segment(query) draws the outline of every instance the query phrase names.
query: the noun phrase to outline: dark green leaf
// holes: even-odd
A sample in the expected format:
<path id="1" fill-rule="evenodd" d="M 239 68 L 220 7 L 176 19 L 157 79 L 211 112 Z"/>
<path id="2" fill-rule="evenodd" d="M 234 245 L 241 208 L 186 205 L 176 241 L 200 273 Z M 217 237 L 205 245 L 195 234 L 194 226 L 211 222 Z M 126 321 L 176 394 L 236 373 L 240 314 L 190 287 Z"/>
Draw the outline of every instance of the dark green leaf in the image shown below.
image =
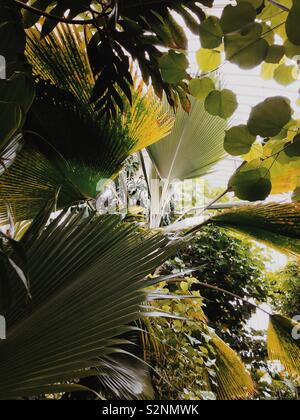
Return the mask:
<path id="1" fill-rule="evenodd" d="M 254 162 L 247 163 L 232 176 L 229 182 L 229 185 L 233 190 L 235 194 L 239 199 L 253 202 L 263 200 L 267 198 L 271 192 L 272 188 L 270 177 L 270 171 L 266 168 L 262 166 L 260 161 L 252 161 Z"/>
<path id="2" fill-rule="evenodd" d="M 225 35 L 229 33 L 234 32 L 242 28 L 251 23 L 253 23 L 256 17 L 256 11 L 254 7 L 250 3 L 246 2 L 242 2 L 235 6 L 229 5 L 224 8 L 220 21 L 221 26 Z"/>
<path id="3" fill-rule="evenodd" d="M 259 135 L 263 137 L 273 137 L 279 134 L 283 128 L 290 120 L 292 116 L 292 110 L 290 105 L 290 101 L 284 97 L 272 97 L 274 98 L 269 98 L 259 104 L 253 108 L 248 121 L 248 128 L 251 134 L 255 135 Z"/>
<path id="4" fill-rule="evenodd" d="M 244 69 L 251 69 L 261 64 L 265 59 L 267 55 L 269 46 L 265 39 L 261 38 L 262 32 L 262 25 L 258 23 L 254 23 L 247 26 L 241 31 L 226 35 L 224 41 L 226 57 L 229 61 L 239 66 Z"/>
<path id="5" fill-rule="evenodd" d="M 286 30 L 289 41 L 294 44 L 299 46 L 300 44 L 300 33 L 299 29 L 300 15 L 300 5 L 299 1 L 298 1 L 293 0 L 293 5 L 289 13 L 286 23 Z"/>
<path id="6" fill-rule="evenodd" d="M 215 90 L 210 93 L 207 97 L 205 101 L 205 109 L 212 115 L 218 116 L 224 119 L 230 118 L 236 110 L 238 106 L 236 95 L 230 90 L 226 89 L 222 90 Z"/>
<path id="7" fill-rule="evenodd" d="M 212 49 L 218 47 L 222 42 L 223 36 L 223 32 L 218 18 L 213 16 L 211 16 L 201 23 L 200 28 L 200 37 L 201 45 L 203 48 Z"/>
<path id="8" fill-rule="evenodd" d="M 248 153 L 251 149 L 252 146 L 256 139 L 256 136 L 250 135 L 247 125 L 241 125 L 230 128 L 226 133 L 224 143 L 224 148 L 230 155 L 235 156 L 239 156 Z"/>
<path id="9" fill-rule="evenodd" d="M 169 53 L 165 54 L 160 58 L 159 63 L 163 79 L 168 83 L 175 84 L 186 78 L 187 74 L 186 70 L 187 70 L 189 64 L 185 54 L 176 52 L 172 50 Z"/>
<path id="10" fill-rule="evenodd" d="M 276 64 L 280 62 L 283 57 L 285 53 L 285 49 L 284 46 L 280 45 L 271 45 L 268 50 L 268 53 L 266 59 L 264 60 L 268 63 Z"/>
<path id="11" fill-rule="evenodd" d="M 288 143 L 286 147 L 285 148 L 285 154 L 290 157 L 292 158 L 295 157 L 300 157 L 300 134 L 297 134 L 294 138 L 292 142 Z"/>

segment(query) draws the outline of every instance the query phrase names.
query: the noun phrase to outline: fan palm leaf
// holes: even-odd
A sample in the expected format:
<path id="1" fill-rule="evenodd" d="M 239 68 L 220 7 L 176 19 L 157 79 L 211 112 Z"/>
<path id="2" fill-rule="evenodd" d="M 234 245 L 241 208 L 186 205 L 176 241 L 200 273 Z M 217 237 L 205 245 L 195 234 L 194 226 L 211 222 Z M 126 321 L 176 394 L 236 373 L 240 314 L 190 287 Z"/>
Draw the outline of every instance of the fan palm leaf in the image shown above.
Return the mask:
<path id="1" fill-rule="evenodd" d="M 115 216 L 98 217 L 94 214 L 88 214 L 85 208 L 77 211 L 64 211 L 43 230 L 45 219 L 44 212 L 49 214 L 53 209 L 48 206 L 27 231 L 20 243 L 27 255 L 32 300 L 28 302 L 26 295 L 17 282 L 13 282 L 15 300 L 7 315 L 7 339 L 0 342 L 0 398 L 5 399 L 63 391 L 72 389 L 64 382 L 97 374 L 97 368 L 106 370 L 103 359 L 114 355 L 123 352 L 122 347 L 128 342 L 120 336 L 133 328 L 129 327 L 141 316 L 140 304 L 147 299 L 143 288 L 154 282 L 145 280 L 146 276 L 174 251 L 174 244 L 162 235 L 138 231 L 132 224 L 120 223 L 119 218 Z"/>
<path id="2" fill-rule="evenodd" d="M 229 400 L 246 399 L 252 397 L 255 393 L 255 387 L 251 376 L 237 354 L 222 340 L 215 334 L 212 339 L 212 344 L 216 352 L 217 381 L 218 385 L 216 390 L 218 399 L 221 400 Z"/>
<path id="3" fill-rule="evenodd" d="M 170 134 L 157 144 L 154 144 L 148 148 L 149 154 L 161 178 L 169 181 L 190 179 L 206 175 L 212 170 L 213 166 L 223 158 L 226 154 L 223 147 L 224 139 L 224 132 L 227 127 L 227 122 L 218 117 L 212 116 L 205 110 L 203 101 L 193 97 L 191 111 L 188 115 L 181 107 L 176 114 L 174 127 Z"/>
<path id="4" fill-rule="evenodd" d="M 93 76 L 89 66 L 87 55 L 83 40 L 83 35 L 77 28 L 71 28 L 67 25 L 59 25 L 51 35 L 42 41 L 38 38 L 39 32 L 35 29 L 28 32 L 27 56 L 33 67 L 36 78 L 36 98 L 28 115 L 24 129 L 25 146 L 16 162 L 0 181 L 0 197 L 8 201 L 14 210 L 16 222 L 34 217 L 58 187 L 62 186 L 58 208 L 84 200 L 94 198 L 98 195 L 106 180 L 113 178 L 120 171 L 123 163 L 129 155 L 160 139 L 169 133 L 173 123 L 172 119 L 165 113 L 151 91 L 145 94 L 142 84 L 136 79 L 135 89 L 132 94 L 132 106 L 128 105 L 116 115 L 116 119 L 107 123 L 91 105 L 89 101 L 94 84 Z M 0 222 L 7 223 L 7 217 L 3 205 L 0 208 Z"/>
<path id="5" fill-rule="evenodd" d="M 279 360 L 286 370 L 288 372 L 292 375 L 297 375 L 300 379 L 300 339 L 299 335 L 300 331 L 300 324 L 292 320 L 280 315 L 272 315 L 270 319 L 267 344 L 268 348 L 268 353 L 270 360 Z M 297 333 L 297 337 L 292 335 Z"/>
<path id="6" fill-rule="evenodd" d="M 211 218 L 207 223 L 213 223 L 249 236 L 253 238 L 292 256 L 299 258 L 300 254 L 300 203 L 294 203 L 280 204 L 276 203 L 266 204 L 248 205 L 231 209 L 223 212 Z"/>
<path id="7" fill-rule="evenodd" d="M 95 107 L 90 102 L 95 83 L 94 75 L 90 66 L 86 46 L 85 39 L 89 34 L 82 32 L 77 26 L 59 24 L 51 34 L 42 40 L 40 38 L 40 32 L 34 27 L 27 32 L 28 37 L 27 56 L 33 67 L 34 74 L 44 80 L 48 80 L 62 89 L 73 94 L 78 101 L 95 111 Z M 165 137 L 170 131 L 173 125 L 173 119 L 164 112 L 160 103 L 155 96 L 152 89 L 145 90 L 142 82 L 135 75 L 133 88 L 129 87 L 132 99 L 131 104 L 125 100 L 118 114 L 122 125 L 127 128 L 130 137 L 134 143 L 134 148 L 129 152 L 140 150 Z"/>
<path id="8" fill-rule="evenodd" d="M 149 155 L 156 170 L 163 183 L 161 196 L 152 202 L 152 215 L 151 227 L 159 227 L 163 215 L 169 198 L 170 186 L 175 181 L 197 178 L 206 175 L 211 172 L 215 164 L 225 157 L 226 154 L 223 146 L 224 140 L 224 133 L 227 127 L 227 122 L 220 118 L 209 114 L 204 107 L 204 101 L 192 97 L 190 114 L 188 114 L 180 107 L 176 114 L 175 119 L 174 127 L 170 134 L 158 143 L 156 143 L 147 148 Z M 165 99 L 164 107 L 168 110 L 168 105 Z"/>
<path id="9" fill-rule="evenodd" d="M 255 387 L 250 374 L 237 354 L 219 337 L 210 328 L 206 328 L 207 320 L 203 312 L 201 314 L 201 304 L 199 304 L 198 321 L 203 324 L 206 335 L 210 337 L 208 345 L 213 348 L 214 356 L 216 359 L 216 365 L 212 368 L 216 370 L 215 382 L 217 386 L 211 385 L 220 400 L 227 400 L 246 399 L 252 397 L 255 393 Z M 142 332 L 142 339 L 144 344 L 145 358 L 148 359 L 152 358 L 161 364 L 165 363 L 168 364 L 168 359 L 169 343 L 161 333 L 161 328 L 149 319 L 144 320 Z M 203 375 L 208 386 L 208 391 L 210 391 L 209 378 L 208 372 L 203 368 Z M 180 295 L 174 295 L 174 299 L 180 297 Z M 202 347 L 207 346 L 203 342 Z M 180 352 L 181 348 L 176 351 Z M 174 348 L 172 347 L 172 353 Z"/>

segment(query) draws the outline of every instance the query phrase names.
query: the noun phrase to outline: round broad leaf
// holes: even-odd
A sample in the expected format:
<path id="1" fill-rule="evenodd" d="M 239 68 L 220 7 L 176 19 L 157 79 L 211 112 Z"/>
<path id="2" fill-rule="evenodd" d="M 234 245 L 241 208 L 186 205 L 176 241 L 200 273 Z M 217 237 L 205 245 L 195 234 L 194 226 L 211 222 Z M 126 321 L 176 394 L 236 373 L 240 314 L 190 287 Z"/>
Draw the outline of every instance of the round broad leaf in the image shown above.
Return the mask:
<path id="1" fill-rule="evenodd" d="M 239 199 L 253 202 L 263 200 L 267 198 L 271 192 L 272 188 L 271 177 L 270 172 L 267 168 L 259 166 L 261 162 L 260 160 L 254 161 L 244 165 L 244 166 L 233 175 L 229 182 L 229 185 L 233 190 L 235 194 Z"/>
<path id="2" fill-rule="evenodd" d="M 160 58 L 159 63 L 162 75 L 163 80 L 168 83 L 172 84 L 176 84 L 183 80 L 187 75 L 186 71 L 189 65 L 188 61 L 184 53 L 178 53 L 172 50 L 168 52 L 170 53 L 165 54 Z"/>
<path id="3" fill-rule="evenodd" d="M 13 135 L 19 130 L 22 122 L 23 117 L 22 112 L 20 106 L 12 102 L 8 102 L 0 101 L 0 146 L 5 146 Z"/>
<path id="4" fill-rule="evenodd" d="M 205 20 L 201 23 L 199 31 L 200 31 L 200 37 L 201 45 L 203 48 L 212 49 L 218 47 L 222 42 L 223 36 L 223 32 L 218 18 L 213 16 L 210 16 Z"/>
<path id="5" fill-rule="evenodd" d="M 283 46 L 279 45 L 271 45 L 268 50 L 267 56 L 265 60 L 268 63 L 276 64 L 280 62 L 283 57 L 285 53 L 285 49 Z"/>
<path id="6" fill-rule="evenodd" d="M 288 86 L 294 82 L 298 79 L 299 72 L 298 67 L 294 65 L 290 65 L 288 66 L 284 64 L 281 64 L 275 69 L 274 74 L 274 80 L 278 83 L 284 86 Z"/>
<path id="7" fill-rule="evenodd" d="M 208 71 L 206 72 L 217 70 L 221 63 L 221 55 L 220 51 L 201 48 L 196 54 L 196 57 L 199 68 L 203 71 Z"/>
<path id="8" fill-rule="evenodd" d="M 226 34 L 237 31 L 250 23 L 253 23 L 256 17 L 256 11 L 254 7 L 248 2 L 243 2 L 235 6 L 229 5 L 224 8 L 220 21 L 220 24 L 223 30 L 224 34 Z"/>
<path id="9" fill-rule="evenodd" d="M 215 90 L 210 93 L 207 97 L 204 104 L 206 111 L 210 113 L 211 115 L 215 115 L 220 117 L 224 119 L 230 118 L 234 113 L 237 110 L 238 104 L 236 96 L 231 90 L 225 89 L 223 90 Z"/>
<path id="10" fill-rule="evenodd" d="M 287 39 L 284 45 L 285 51 L 286 56 L 291 59 L 297 59 L 299 56 L 300 58 L 300 45 L 296 45 L 292 43 L 288 40 Z"/>
<path id="11" fill-rule="evenodd" d="M 205 99 L 209 93 L 215 89 L 215 84 L 214 82 L 211 78 L 207 77 L 203 77 L 205 78 L 192 79 L 189 84 L 189 89 L 192 95 L 198 99 Z"/>
<path id="12" fill-rule="evenodd" d="M 262 137 L 273 137 L 279 134 L 283 128 L 290 120 L 292 116 L 292 110 L 290 105 L 290 101 L 286 98 L 282 97 L 274 97 L 272 98 L 268 98 L 253 108 L 248 121 L 248 128 L 250 133 L 254 135 L 258 135 Z"/>
<path id="13" fill-rule="evenodd" d="M 261 38 L 262 32 L 262 27 L 260 23 L 255 23 L 249 25 L 241 31 L 226 35 L 224 39 L 225 52 L 227 60 L 235 64 L 244 69 L 251 69 L 261 64 L 265 59 L 267 55 L 269 47 L 268 43 L 265 39 Z"/>
<path id="14" fill-rule="evenodd" d="M 205 101 L 205 109 L 212 115 L 218 116 L 224 119 L 230 118 L 236 110 L 238 106 L 236 95 L 231 91 L 227 89 L 222 90 L 215 90 L 210 93 L 207 97 Z"/>
<path id="15" fill-rule="evenodd" d="M 240 125 L 230 128 L 226 133 L 224 143 L 224 147 L 227 153 L 233 156 L 238 156 L 246 154 L 250 151 L 252 146 L 257 137 L 250 134 L 246 125 Z"/>
<path id="16" fill-rule="evenodd" d="M 300 201 L 300 187 L 299 187 L 295 189 L 292 196 L 292 200 L 295 202 L 296 202 Z"/>
<path id="17" fill-rule="evenodd" d="M 299 29 L 300 15 L 300 4 L 299 0 L 294 0 L 293 5 L 289 13 L 288 17 L 286 21 L 286 31 L 289 41 L 296 45 L 300 46 L 300 33 Z"/>
<path id="18" fill-rule="evenodd" d="M 285 154 L 289 157 L 293 158 L 296 157 L 300 157 L 300 134 L 299 134 L 295 136 L 292 142 L 288 143 L 288 144 L 285 149 Z"/>

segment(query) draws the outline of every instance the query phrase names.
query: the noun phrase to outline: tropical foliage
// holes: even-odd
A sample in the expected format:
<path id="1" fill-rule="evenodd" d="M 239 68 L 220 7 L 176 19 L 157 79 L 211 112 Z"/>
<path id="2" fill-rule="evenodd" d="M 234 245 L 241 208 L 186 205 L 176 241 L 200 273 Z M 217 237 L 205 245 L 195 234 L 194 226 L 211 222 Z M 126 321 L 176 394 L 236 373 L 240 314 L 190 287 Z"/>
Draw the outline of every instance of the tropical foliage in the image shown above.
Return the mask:
<path id="1" fill-rule="evenodd" d="M 80 399 L 256 399 L 260 381 L 249 360 L 254 345 L 248 339 L 249 353 L 234 343 L 250 317 L 259 310 L 269 317 L 268 338 L 263 347 L 264 359 L 280 363 L 286 377 L 299 384 L 300 372 L 299 321 L 274 302 L 279 284 L 264 278 L 262 262 L 254 255 L 258 250 L 244 241 L 247 236 L 286 253 L 298 263 L 300 252 L 299 202 L 299 122 L 293 105 L 287 98 L 279 96 L 268 98 L 253 107 L 246 124 L 235 126 L 232 117 L 238 108 L 237 95 L 224 85 L 219 71 L 225 60 L 246 70 L 261 66 L 262 76 L 285 86 L 297 79 L 300 42 L 298 27 L 300 9 L 297 1 L 240 0 L 224 8 L 219 17 L 214 16 L 213 0 L 138 1 L 132 0 L 2 0 L 0 10 L 0 399 L 37 398 Z M 239 168 L 232 175 L 225 191 L 201 208 L 200 216 L 187 222 L 186 217 L 193 209 L 178 215 L 183 224 L 167 226 L 174 219 L 167 217 L 172 205 L 172 182 L 203 179 L 228 155 L 236 156 Z M 188 34 L 184 27 L 198 37 L 202 48 L 196 53 L 200 71 L 193 77 L 188 57 Z M 293 202 L 244 204 L 237 200 L 264 201 L 271 193 L 293 192 Z M 227 210 L 215 212 L 215 205 L 229 193 L 235 193 L 235 203 L 226 202 Z M 135 209 L 128 214 L 116 210 L 135 201 Z M 115 214 L 105 214 L 111 208 L 106 203 L 111 195 L 116 206 Z M 153 179 L 159 186 L 154 195 L 150 187 Z M 117 196 L 129 186 L 129 198 Z M 260 307 L 266 302 L 279 313 Z"/>

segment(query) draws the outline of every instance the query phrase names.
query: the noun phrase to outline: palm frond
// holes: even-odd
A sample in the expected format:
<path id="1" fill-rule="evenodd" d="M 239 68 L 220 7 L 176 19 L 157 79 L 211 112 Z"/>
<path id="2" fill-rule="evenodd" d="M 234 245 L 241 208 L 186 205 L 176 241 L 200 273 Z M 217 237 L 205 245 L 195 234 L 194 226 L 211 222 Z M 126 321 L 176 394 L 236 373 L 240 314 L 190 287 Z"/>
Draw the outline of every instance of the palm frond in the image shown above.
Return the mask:
<path id="1" fill-rule="evenodd" d="M 109 124 L 104 120 L 89 102 L 94 83 L 93 76 L 89 65 L 82 32 L 75 28 L 71 28 L 67 25 L 59 25 L 49 37 L 41 41 L 35 28 L 29 31 L 29 40 L 27 54 L 34 68 L 34 73 L 37 78 L 36 87 L 36 98 L 27 118 L 24 133 L 26 144 L 12 168 L 0 181 L 0 197 L 8 201 L 14 210 L 16 222 L 33 218 L 58 187 L 63 186 L 60 196 L 59 208 L 84 200 L 94 198 L 98 195 L 105 181 L 115 176 L 121 169 L 123 163 L 129 155 L 157 141 L 169 133 L 174 120 L 165 113 L 151 90 L 145 93 L 143 85 L 136 76 L 132 107 L 128 103 Z M 7 223 L 7 216 L 2 204 L 0 208 L 0 223 Z"/>
<path id="2" fill-rule="evenodd" d="M 0 225 L 8 225 L 9 219 L 5 202 L 9 203 L 15 222 L 17 222 L 33 219 L 54 194 L 58 187 L 61 187 L 61 193 L 58 205 L 61 208 L 72 203 L 76 203 L 85 199 L 85 197 L 72 182 L 72 181 L 66 178 L 66 173 L 62 171 L 63 163 L 60 156 L 56 154 L 56 159 L 51 159 L 55 153 L 51 149 L 47 156 L 43 151 L 32 145 L 28 142 L 18 154 L 12 166 L 10 166 L 0 178 Z"/>
<path id="3" fill-rule="evenodd" d="M 284 368 L 292 375 L 296 375 L 300 378 L 300 339 L 299 335 L 300 331 L 300 324 L 290 319 L 280 315 L 274 315 L 270 317 L 268 333 L 268 342 L 267 340 L 268 353 L 270 360 L 275 360 L 280 361 Z"/>
<path id="4" fill-rule="evenodd" d="M 214 335 L 212 339 L 212 344 L 215 350 L 217 360 L 216 364 L 217 370 L 217 376 L 216 378 L 218 385 L 216 389 L 218 400 L 229 400 L 246 399 L 252 397 L 255 393 L 255 387 L 251 376 L 237 354 L 222 340 L 218 336 Z"/>
<path id="5" fill-rule="evenodd" d="M 172 132 L 165 138 L 159 142 L 154 144 L 147 148 L 150 157 L 158 175 L 163 182 L 163 186 L 161 194 L 153 195 L 151 205 L 151 227 L 155 228 L 159 227 L 169 199 L 170 187 L 174 181 L 197 178 L 206 175 L 211 172 L 215 164 L 225 157 L 226 154 L 223 147 L 224 139 L 224 133 L 227 127 L 227 122 L 218 117 L 213 116 L 206 112 L 203 101 L 191 98 L 191 111 L 189 115 L 180 107 L 175 116 L 175 123 Z M 165 98 L 164 106 L 172 114 Z"/>
<path id="6" fill-rule="evenodd" d="M 63 24 L 59 24 L 53 32 L 48 36 L 42 39 L 39 30 L 34 27 L 27 31 L 27 39 L 26 54 L 28 59 L 33 67 L 33 75 L 49 81 L 54 85 L 58 85 L 62 89 L 69 92 L 79 101 L 89 104 L 89 102 L 95 81 L 93 74 L 90 67 L 85 45 L 84 32 L 77 27 Z"/>
<path id="7" fill-rule="evenodd" d="M 54 390 L 65 389 L 65 382 L 97 374 L 97 368 L 104 368 L 102 359 L 121 353 L 124 341 L 120 336 L 131 329 L 130 325 L 141 316 L 140 305 L 147 299 L 143 288 L 152 283 L 144 278 L 174 252 L 174 245 L 161 235 L 146 232 L 142 235 L 133 224 L 120 223 L 119 218 L 112 216 L 100 217 L 86 213 L 86 209 L 76 211 L 63 211 L 43 232 L 35 227 L 35 241 L 24 239 L 22 243 L 27 254 L 32 300 L 28 302 L 23 290 L 16 284 L 14 292 L 15 299 L 13 306 L 7 315 L 7 340 L 0 342 L 0 398 L 5 399 L 42 394 L 46 388 L 48 393 Z"/>
<path id="8" fill-rule="evenodd" d="M 229 210 L 212 217 L 207 223 L 213 223 L 249 236 L 268 245 L 277 249 L 282 252 L 287 253 L 295 257 L 299 258 L 300 254 L 300 203 L 294 203 L 280 204 L 276 203 L 269 204 L 247 205 Z"/>
<path id="9" fill-rule="evenodd" d="M 171 133 L 160 142 L 149 147 L 148 152 L 161 178 L 171 181 L 188 179 L 203 176 L 210 172 L 214 165 L 226 156 L 223 145 L 224 139 L 224 132 L 227 127 L 227 122 L 206 112 L 203 101 L 193 98 L 191 111 L 189 115 L 181 108 L 176 112 L 174 128 Z"/>
<path id="10" fill-rule="evenodd" d="M 35 28 L 28 30 L 28 37 L 27 56 L 33 67 L 34 74 L 40 78 L 48 81 L 73 95 L 79 102 L 98 114 L 96 107 L 89 102 L 95 85 L 95 80 L 90 66 L 86 47 L 85 38 L 88 34 L 84 33 L 77 26 L 59 24 L 49 36 L 41 40 L 39 31 Z M 121 119 L 120 123 L 134 143 L 134 147 L 130 149 L 129 154 L 142 149 L 160 140 L 169 133 L 173 125 L 173 118 L 163 111 L 160 101 L 156 98 L 152 89 L 144 89 L 144 84 L 135 75 L 133 87 L 127 87 L 131 90 L 132 104 L 126 101 L 118 109 L 116 119 Z"/>

